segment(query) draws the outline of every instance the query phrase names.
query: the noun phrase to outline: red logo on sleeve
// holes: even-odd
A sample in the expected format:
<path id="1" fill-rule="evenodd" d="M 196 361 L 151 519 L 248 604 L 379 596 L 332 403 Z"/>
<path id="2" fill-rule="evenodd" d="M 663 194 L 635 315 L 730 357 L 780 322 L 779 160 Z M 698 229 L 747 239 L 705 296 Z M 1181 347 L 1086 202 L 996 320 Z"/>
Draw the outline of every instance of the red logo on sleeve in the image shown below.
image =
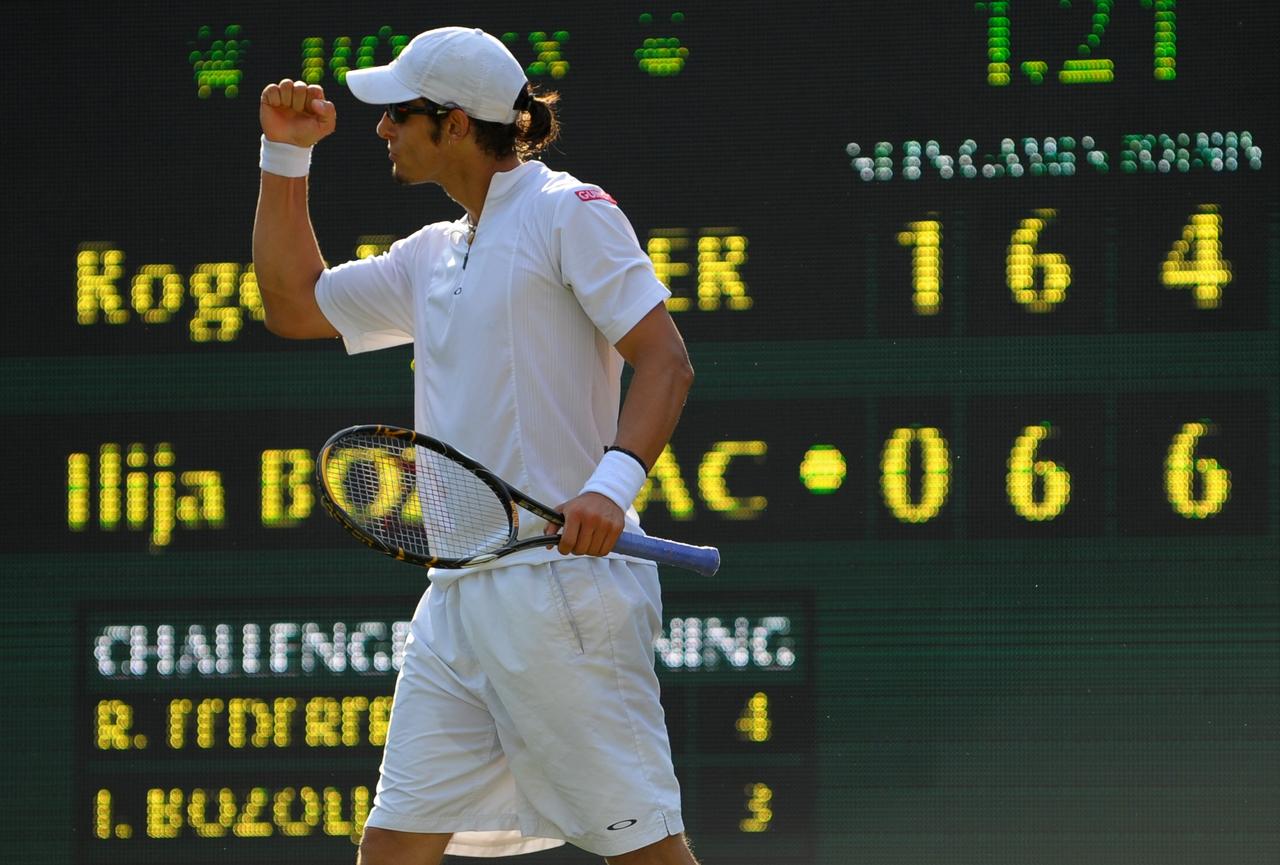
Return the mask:
<path id="1" fill-rule="evenodd" d="M 602 190 L 584 189 L 576 191 L 576 195 L 581 201 L 604 200 L 616 206 L 617 202 L 612 196 Z"/>

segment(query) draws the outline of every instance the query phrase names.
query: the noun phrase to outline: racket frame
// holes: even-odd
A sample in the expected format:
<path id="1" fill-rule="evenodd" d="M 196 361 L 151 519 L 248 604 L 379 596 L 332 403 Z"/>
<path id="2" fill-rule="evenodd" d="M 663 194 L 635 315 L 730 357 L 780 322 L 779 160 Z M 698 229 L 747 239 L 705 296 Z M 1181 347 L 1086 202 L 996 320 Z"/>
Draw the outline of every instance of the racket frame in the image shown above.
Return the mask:
<path id="1" fill-rule="evenodd" d="M 317 462 L 321 500 L 327 511 L 352 535 L 370 548 L 403 562 L 426 567 L 453 569 L 479 565 L 524 549 L 557 546 L 561 538 L 556 533 L 519 539 L 520 507 L 553 525 L 564 526 L 564 515 L 507 483 L 482 464 L 443 441 L 406 428 L 377 424 L 363 424 L 342 429 L 332 435 L 321 449 Z M 469 471 L 486 484 L 505 508 L 508 518 L 508 543 L 494 550 L 461 558 L 425 556 L 388 543 L 363 528 L 358 521 L 344 509 L 330 488 L 327 467 L 332 450 L 340 441 L 356 435 L 389 437 L 403 443 L 404 448 L 421 447 L 437 453 Z M 615 551 L 691 569 L 708 576 L 713 575 L 719 567 L 719 553 L 712 548 L 694 546 L 625 532 L 615 544 Z"/>
<path id="2" fill-rule="evenodd" d="M 321 449 L 317 462 L 322 503 L 328 512 L 350 533 L 369 547 L 401 561 L 426 567 L 463 568 L 481 564 L 523 549 L 559 544 L 559 536 L 550 534 L 522 539 L 517 538 L 520 528 L 520 506 L 539 518 L 558 525 L 564 525 L 563 515 L 508 484 L 479 462 L 445 442 L 406 428 L 376 424 L 364 424 L 345 428 L 332 435 Z M 424 556 L 386 542 L 366 530 L 338 501 L 338 497 L 331 491 L 327 467 L 334 448 L 348 438 L 361 435 L 393 438 L 405 448 L 420 447 L 433 451 L 461 466 L 485 483 L 501 503 L 508 516 L 508 542 L 494 551 L 460 558 Z"/>

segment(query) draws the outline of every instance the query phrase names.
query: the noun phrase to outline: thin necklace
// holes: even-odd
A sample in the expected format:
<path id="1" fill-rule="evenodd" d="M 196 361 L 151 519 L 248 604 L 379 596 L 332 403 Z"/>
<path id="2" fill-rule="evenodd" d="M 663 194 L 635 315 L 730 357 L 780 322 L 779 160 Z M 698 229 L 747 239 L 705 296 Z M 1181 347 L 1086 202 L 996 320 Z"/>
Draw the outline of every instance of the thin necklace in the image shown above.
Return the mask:
<path id="1" fill-rule="evenodd" d="M 472 223 L 469 214 L 467 218 L 468 223 L 467 246 L 462 267 L 465 271 L 469 258 L 470 251 L 476 235 L 477 227 L 477 223 Z"/>

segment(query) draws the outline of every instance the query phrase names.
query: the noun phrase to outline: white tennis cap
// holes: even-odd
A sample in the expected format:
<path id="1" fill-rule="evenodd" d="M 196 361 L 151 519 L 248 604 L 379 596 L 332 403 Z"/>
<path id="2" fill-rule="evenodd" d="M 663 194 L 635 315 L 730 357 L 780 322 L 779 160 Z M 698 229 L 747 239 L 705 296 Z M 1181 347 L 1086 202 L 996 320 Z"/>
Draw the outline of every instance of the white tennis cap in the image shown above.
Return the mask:
<path id="1" fill-rule="evenodd" d="M 478 28 L 444 27 L 423 32 L 410 41 L 389 65 L 348 71 L 345 82 L 354 95 L 363 102 L 383 105 L 410 101 L 422 97 L 437 104 L 456 106 L 475 119 L 507 124 L 515 122 L 519 113 L 513 106 L 528 82 L 522 66 L 498 39 Z"/>

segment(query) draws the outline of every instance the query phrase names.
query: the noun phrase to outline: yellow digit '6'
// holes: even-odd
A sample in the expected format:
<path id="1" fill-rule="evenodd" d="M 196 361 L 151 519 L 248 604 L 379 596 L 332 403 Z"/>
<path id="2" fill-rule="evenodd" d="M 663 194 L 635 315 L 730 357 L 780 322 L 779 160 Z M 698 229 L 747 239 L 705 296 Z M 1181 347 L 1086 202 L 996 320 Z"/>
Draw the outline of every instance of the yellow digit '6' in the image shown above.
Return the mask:
<path id="1" fill-rule="evenodd" d="M 1188 519 L 1206 519 L 1218 514 L 1229 499 L 1231 486 L 1229 471 L 1212 458 L 1194 456 L 1199 439 L 1215 432 L 1212 426 L 1204 422 L 1184 423 L 1181 429 L 1173 438 L 1165 461 L 1164 480 L 1167 497 L 1176 512 Z M 1200 498 L 1196 498 L 1195 490 L 1197 476 L 1201 482 Z"/>
<path id="2" fill-rule="evenodd" d="M 1071 280 L 1071 268 L 1064 254 L 1037 252 L 1036 248 L 1041 233 L 1058 214 L 1054 208 L 1035 209 L 1033 218 L 1024 219 L 1012 234 L 1007 252 L 1006 265 L 1007 283 L 1015 301 L 1033 313 L 1048 313 L 1066 299 Z M 1037 271 L 1040 272 L 1040 287 L 1037 289 Z"/>
<path id="3" fill-rule="evenodd" d="M 1052 461 L 1036 460 L 1036 452 L 1041 441 L 1053 435 L 1053 429 L 1048 423 L 1026 426 L 1016 440 L 1008 461 L 1007 491 L 1010 502 L 1019 516 L 1031 521 L 1047 521 L 1055 518 L 1063 511 L 1070 499 L 1071 478 L 1069 473 Z M 1037 501 L 1034 493 L 1037 477 L 1043 481 L 1043 498 Z"/>

